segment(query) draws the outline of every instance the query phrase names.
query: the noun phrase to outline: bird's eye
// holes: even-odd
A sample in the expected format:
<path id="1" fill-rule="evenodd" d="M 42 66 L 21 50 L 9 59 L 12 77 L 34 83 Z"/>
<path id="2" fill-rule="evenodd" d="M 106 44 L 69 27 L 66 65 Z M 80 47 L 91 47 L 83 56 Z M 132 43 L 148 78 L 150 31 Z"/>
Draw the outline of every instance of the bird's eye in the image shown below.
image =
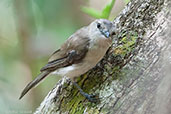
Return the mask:
<path id="1" fill-rule="evenodd" d="M 97 28 L 100 28 L 101 26 L 101 24 L 99 23 L 97 23 Z"/>
<path id="2" fill-rule="evenodd" d="M 114 32 L 113 31 L 111 35 L 112 35 L 112 36 L 117 34 Z"/>

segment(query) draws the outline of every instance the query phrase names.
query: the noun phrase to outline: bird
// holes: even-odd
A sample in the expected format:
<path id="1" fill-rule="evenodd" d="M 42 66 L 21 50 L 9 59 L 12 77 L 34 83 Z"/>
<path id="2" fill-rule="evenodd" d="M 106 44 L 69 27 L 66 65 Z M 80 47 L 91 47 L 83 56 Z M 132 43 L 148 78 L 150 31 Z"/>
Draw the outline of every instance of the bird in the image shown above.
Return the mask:
<path id="1" fill-rule="evenodd" d="M 98 62 L 103 58 L 110 46 L 111 46 L 113 37 L 116 33 L 115 31 L 116 29 L 113 23 L 110 21 L 106 19 L 96 19 L 87 26 L 82 27 L 69 37 L 58 50 L 53 53 L 50 57 L 46 65 L 40 69 L 40 74 L 24 88 L 19 98 L 20 99 L 31 89 L 36 86 L 41 82 L 50 74 L 57 74 L 57 75 L 69 77 L 69 78 L 75 87 L 79 90 L 81 94 L 91 102 L 95 101 L 95 95 L 91 95 L 83 91 L 76 82 L 76 78 L 85 73 L 94 67 L 95 67 Z"/>

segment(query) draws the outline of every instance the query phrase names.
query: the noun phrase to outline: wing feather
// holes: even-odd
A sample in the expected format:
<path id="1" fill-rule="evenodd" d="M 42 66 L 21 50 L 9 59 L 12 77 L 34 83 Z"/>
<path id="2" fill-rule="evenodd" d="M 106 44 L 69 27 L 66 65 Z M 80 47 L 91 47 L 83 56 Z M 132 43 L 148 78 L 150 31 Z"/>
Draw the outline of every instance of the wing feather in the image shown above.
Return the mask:
<path id="1" fill-rule="evenodd" d="M 48 62 L 40 71 L 42 72 L 46 70 L 51 71 L 53 71 L 59 68 L 68 66 L 72 64 L 80 62 L 85 56 L 88 50 L 89 43 L 90 39 L 86 34 L 82 34 L 79 32 L 83 32 L 83 31 L 85 28 L 78 31 L 67 40 L 61 47 L 61 48 L 54 52 L 50 58 Z"/>

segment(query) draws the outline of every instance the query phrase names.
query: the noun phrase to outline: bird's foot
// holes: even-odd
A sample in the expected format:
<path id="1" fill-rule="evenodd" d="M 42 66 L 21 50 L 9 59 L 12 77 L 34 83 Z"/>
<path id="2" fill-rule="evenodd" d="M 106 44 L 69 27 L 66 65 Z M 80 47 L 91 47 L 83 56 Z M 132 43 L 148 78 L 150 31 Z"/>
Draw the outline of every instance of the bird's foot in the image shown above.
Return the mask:
<path id="1" fill-rule="evenodd" d="M 84 94 L 85 98 L 89 100 L 88 101 L 95 103 L 99 101 L 99 99 L 97 95 Z"/>
<path id="2" fill-rule="evenodd" d="M 87 99 L 88 99 L 88 101 L 96 103 L 100 100 L 99 99 L 98 95 L 91 95 L 83 91 L 80 87 L 76 82 L 73 82 L 74 86 L 78 88 L 79 92 Z"/>

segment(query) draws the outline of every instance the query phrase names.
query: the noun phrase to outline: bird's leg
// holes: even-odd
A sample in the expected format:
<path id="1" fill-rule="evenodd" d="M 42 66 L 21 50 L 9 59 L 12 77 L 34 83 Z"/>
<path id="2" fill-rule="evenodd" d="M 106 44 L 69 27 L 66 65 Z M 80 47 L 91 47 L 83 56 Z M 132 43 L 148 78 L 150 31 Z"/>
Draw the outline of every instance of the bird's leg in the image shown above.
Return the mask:
<path id="1" fill-rule="evenodd" d="M 77 83 L 73 81 L 74 86 L 78 89 L 81 94 L 91 102 L 97 102 L 98 100 L 97 96 L 95 95 L 91 95 L 87 93 L 84 92 Z"/>

